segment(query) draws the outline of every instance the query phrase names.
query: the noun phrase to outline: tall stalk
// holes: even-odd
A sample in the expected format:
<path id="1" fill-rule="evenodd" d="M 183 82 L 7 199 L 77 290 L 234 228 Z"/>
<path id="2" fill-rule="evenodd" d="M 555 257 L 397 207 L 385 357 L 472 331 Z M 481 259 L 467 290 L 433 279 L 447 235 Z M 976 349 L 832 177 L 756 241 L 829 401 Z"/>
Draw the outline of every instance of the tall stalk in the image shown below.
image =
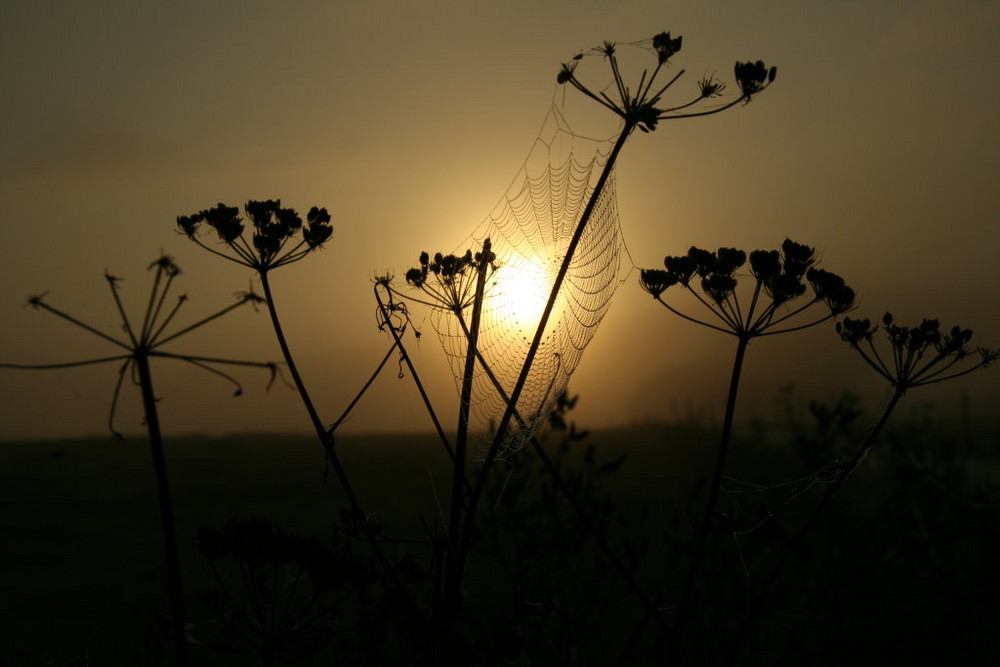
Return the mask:
<path id="1" fill-rule="evenodd" d="M 176 534 L 175 520 L 160 426 L 148 357 L 148 349 L 137 349 L 133 357 L 138 374 L 146 425 L 156 481 L 162 528 L 167 569 L 168 597 L 171 610 L 171 631 L 179 665 L 184 666 L 189 664 L 184 616 L 183 595 Z"/>
<path id="2" fill-rule="evenodd" d="M 675 646 L 680 646 L 683 627 L 686 621 L 696 582 L 705 558 L 708 540 L 715 513 L 725 468 L 730 441 L 741 372 L 746 350 L 751 338 L 744 336 L 739 336 L 731 374 L 720 441 L 709 489 L 709 494 L 702 513 L 702 517 L 697 534 L 695 548 L 683 592 L 674 628 L 677 639 Z"/>
<path id="3" fill-rule="evenodd" d="M 548 454 L 536 435 L 531 435 L 530 442 L 533 450 L 542 462 L 545 469 L 552 477 L 556 485 L 586 528 L 638 601 L 644 606 L 648 618 L 656 621 L 666 635 L 672 631 L 663 620 L 653 600 L 648 597 L 628 571 L 625 565 L 585 510 L 574 493 L 568 486 L 557 466 Z M 505 404 L 509 404 L 509 397 L 488 363 L 477 349 L 478 360 L 484 372 Z M 528 425 L 515 408 L 513 417 L 521 428 L 527 429 Z M 459 318 L 467 337 L 470 333 L 464 326 L 464 320 Z"/>
<path id="4" fill-rule="evenodd" d="M 448 531 L 448 564 L 446 568 L 443 595 L 445 622 L 453 623 L 460 604 L 461 588 L 465 565 L 461 550 L 463 539 L 460 533 L 467 482 L 465 471 L 473 381 L 478 351 L 478 342 L 484 293 L 491 253 L 490 239 L 485 239 L 478 266 L 471 321 L 467 337 L 467 352 L 463 371 L 455 449 Z M 461 312 L 456 314 L 461 317 Z"/>
<path id="5" fill-rule="evenodd" d="M 771 594 L 795 551 L 800 547 L 805 536 L 821 517 L 834 497 L 856 470 L 869 451 L 888 421 L 894 409 L 905 392 L 905 388 L 897 387 L 884 409 L 880 418 L 856 450 L 853 456 L 828 488 L 821 499 L 785 546 L 777 562 L 771 570 L 759 592 L 752 601 L 730 650 L 729 662 L 734 660 L 753 623 L 766 600 Z"/>
<path id="6" fill-rule="evenodd" d="M 838 275 L 814 267 L 814 249 L 786 238 L 780 251 L 753 250 L 749 255 L 753 286 L 750 290 L 749 303 L 741 304 L 737 291 L 739 270 L 747 263 L 748 253 L 732 248 L 721 248 L 713 252 L 691 246 L 686 255 L 664 257 L 665 270 L 641 270 L 641 286 L 670 312 L 688 321 L 736 337 L 737 345 L 727 395 L 723 425 L 706 502 L 696 531 L 694 549 L 682 592 L 677 615 L 672 650 L 675 660 L 680 660 L 683 647 L 683 628 L 689 619 L 696 586 L 708 553 L 709 538 L 715 515 L 730 446 L 741 373 L 749 343 L 755 338 L 796 331 L 816 325 L 852 308 L 855 294 Z M 687 314 L 664 300 L 663 294 L 674 285 L 680 285 L 710 316 L 704 320 Z M 808 319 L 803 313 L 821 302 L 829 308 L 826 314 Z M 794 302 L 808 292 L 813 292 L 803 305 L 793 306 Z M 641 630 L 648 618 L 639 625 Z"/>
<path id="7" fill-rule="evenodd" d="M 302 378 L 286 340 L 275 306 L 267 271 L 262 269 L 259 273 L 266 302 L 273 329 L 287 367 L 326 457 L 334 471 L 351 511 L 361 518 L 365 516 L 349 478 L 336 450 L 332 432 L 326 428 L 320 418 Z M 363 520 L 359 522 L 366 539 L 387 572 L 393 572 L 392 566 L 368 523 Z"/>
<path id="8" fill-rule="evenodd" d="M 621 150 L 638 123 L 626 121 L 602 171 L 568 246 L 557 274 L 535 333 L 522 365 L 521 371 L 510 394 L 508 404 L 498 424 L 496 433 L 479 472 L 469 500 L 464 527 L 462 531 L 461 558 L 467 557 L 477 507 L 488 476 L 497 457 L 534 361 L 567 273 L 583 234 L 611 173 Z"/>
<path id="9" fill-rule="evenodd" d="M 399 351 L 401 359 L 408 369 L 420 396 L 435 428 L 436 432 L 453 464 L 456 460 L 455 452 L 452 447 L 415 367 L 402 339 L 402 333 L 408 323 L 405 311 L 405 304 L 397 304 L 392 300 L 393 292 L 389 284 L 389 278 L 385 277 L 376 281 L 374 292 L 380 315 L 380 328 L 384 327 L 388 330 L 394 341 L 395 346 Z M 396 324 L 392 318 L 393 313 L 398 313 L 402 308 L 404 317 L 401 324 Z M 388 303 L 384 301 L 379 293 L 380 288 L 386 289 Z"/>
<path id="10" fill-rule="evenodd" d="M 368 522 L 344 467 L 336 451 L 332 428 L 326 428 L 321 420 L 290 351 L 277 313 L 269 279 L 270 272 L 301 260 L 324 245 L 332 235 L 331 217 L 325 208 L 311 207 L 304 222 L 295 209 L 280 206 L 280 200 L 251 201 L 245 203 L 244 210 L 253 228 L 250 234 L 238 208 L 219 203 L 215 208 L 204 210 L 189 216 L 177 216 L 177 226 L 190 240 L 215 255 L 253 270 L 261 280 L 272 326 L 293 381 L 329 463 L 333 469 L 352 513 L 358 517 L 362 533 L 388 574 L 393 577 L 395 572 Z M 225 246 L 225 250 L 217 250 L 203 242 L 198 230 L 204 226 L 212 228 Z"/>
<path id="11" fill-rule="evenodd" d="M 114 417 L 124 381 L 131 370 L 138 379 L 144 412 L 144 421 L 149 440 L 159 503 L 167 569 L 168 600 L 171 612 L 171 633 L 179 665 L 187 665 L 189 661 L 183 607 L 183 591 L 177 545 L 175 521 L 162 435 L 150 365 L 150 357 L 182 361 L 223 379 L 234 385 L 236 396 L 243 392 L 240 383 L 216 367 L 221 365 L 244 366 L 270 369 L 273 378 L 276 373 L 276 364 L 173 353 L 161 349 L 163 345 L 216 320 L 243 305 L 258 302 L 261 298 L 252 293 L 239 294 L 234 303 L 168 334 L 166 330 L 187 300 L 187 296 L 181 295 L 172 306 L 167 307 L 167 297 L 180 270 L 170 257 L 162 256 L 148 267 L 155 272 L 140 328 L 134 328 L 119 293 L 120 279 L 106 273 L 105 278 L 109 286 L 125 336 L 121 339 L 112 336 L 66 312 L 50 305 L 40 296 L 29 298 L 29 305 L 48 312 L 116 346 L 122 352 L 114 356 L 70 362 L 46 364 L 20 364 L 0 363 L 0 367 L 28 369 L 49 369 L 78 367 L 109 362 L 121 362 L 109 412 L 108 425 L 113 434 L 119 436 L 114 425 Z"/>
<path id="12" fill-rule="evenodd" d="M 968 344 L 973 334 L 972 330 L 956 326 L 946 332 L 941 330 L 938 320 L 924 319 L 919 326 L 908 327 L 896 324 L 892 315 L 887 312 L 882 319 L 890 349 L 880 354 L 872 338 L 878 328 L 869 321 L 844 318 L 836 327 L 841 339 L 849 344 L 876 373 L 893 387 L 893 392 L 878 421 L 862 441 L 851 458 L 786 545 L 759 592 L 752 601 L 729 652 L 729 662 L 734 660 L 762 606 L 775 587 L 793 554 L 801 545 L 807 532 L 815 525 L 835 496 L 860 465 L 874 444 L 902 397 L 912 388 L 949 381 L 985 367 L 1000 359 L 1000 349 L 976 348 L 978 362 L 961 364 L 975 356 Z"/>

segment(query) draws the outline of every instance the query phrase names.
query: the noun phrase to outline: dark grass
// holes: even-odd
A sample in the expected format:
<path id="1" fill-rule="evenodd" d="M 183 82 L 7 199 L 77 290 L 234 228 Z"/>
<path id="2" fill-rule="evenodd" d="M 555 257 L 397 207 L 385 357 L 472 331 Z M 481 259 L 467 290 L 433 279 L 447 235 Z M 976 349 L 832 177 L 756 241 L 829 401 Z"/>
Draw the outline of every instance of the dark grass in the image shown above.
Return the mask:
<path id="1" fill-rule="evenodd" d="M 1000 580 L 995 565 L 1000 546 L 996 480 L 981 471 L 997 464 L 997 435 L 988 433 L 978 442 L 919 425 L 894 431 L 895 444 L 873 454 L 794 561 L 748 640 L 742 664 L 838 664 L 874 656 L 948 659 L 951 664 L 988 664 L 997 652 L 995 628 L 1000 626 Z M 115 665 L 170 664 L 159 619 L 168 611 L 158 510 L 147 444 L 142 439 L 0 443 L 0 504 L 4 537 L 0 546 L 0 657 L 9 665 Z M 345 502 L 333 478 L 323 484 L 323 457 L 313 438 L 247 435 L 216 438 L 188 437 L 166 441 L 189 614 L 196 623 L 209 618 L 194 592 L 214 586 L 210 571 L 193 543 L 196 529 L 205 524 L 220 526 L 231 516 L 265 518 L 293 532 L 327 538 Z M 582 443 L 595 445 L 601 462 L 627 450 L 629 459 L 602 487 L 631 524 L 612 530 L 614 541 L 641 531 L 651 542 L 637 575 L 652 591 L 679 586 L 698 502 L 710 470 L 716 430 L 709 424 L 652 425 L 594 433 Z M 434 436 L 342 437 L 337 446 L 367 510 L 384 515 L 389 537 L 421 539 L 423 524 L 442 523 L 434 487 L 445 504 L 449 470 Z M 589 577 L 580 586 L 594 586 L 602 617 L 587 619 L 575 664 L 607 664 L 640 612 L 626 593 L 600 596 L 618 587 L 613 574 L 602 575 L 600 553 L 582 538 L 568 546 L 575 563 L 537 556 L 537 572 Z M 706 595 L 714 602 L 702 606 L 696 630 L 708 637 L 727 631 L 749 580 L 738 557 L 748 558 L 751 578 L 767 566 L 768 544 L 783 537 L 798 518 L 798 504 L 740 539 L 741 553 L 722 529 Z M 540 627 L 554 634 L 559 625 L 515 596 L 500 561 L 479 553 L 469 577 L 471 608 L 507 622 L 509 630 L 483 632 L 512 644 L 538 642 Z M 803 443 L 762 442 L 759 430 L 747 429 L 736 443 L 732 470 L 762 482 L 777 482 L 805 471 Z M 195 650 L 195 664 L 258 664 L 205 650 Z M 759 508 L 750 497 L 734 513 L 735 527 L 749 528 Z M 653 651 L 652 630 L 641 641 L 634 665 Z M 422 560 L 430 556 L 422 546 L 389 545 L 395 556 L 410 548 Z M 554 664 L 544 648 L 535 648 L 533 664 Z M 652 510 L 645 524 L 637 517 L 646 503 Z M 515 457 L 515 475 L 527 464 Z M 911 466 L 914 453 L 927 465 Z"/>

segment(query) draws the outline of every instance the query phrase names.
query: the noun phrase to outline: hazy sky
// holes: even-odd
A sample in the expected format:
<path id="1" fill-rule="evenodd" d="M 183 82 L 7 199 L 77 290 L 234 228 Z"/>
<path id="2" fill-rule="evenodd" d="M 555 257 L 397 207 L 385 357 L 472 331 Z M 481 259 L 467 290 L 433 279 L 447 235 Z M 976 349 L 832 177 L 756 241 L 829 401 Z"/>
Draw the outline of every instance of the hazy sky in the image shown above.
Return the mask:
<path id="1" fill-rule="evenodd" d="M 718 2 L 616 1 L 292 2 L 0 1 L 0 123 L 0 203 L 3 219 L 0 361 L 44 363 L 113 354 L 108 344 L 24 304 L 33 293 L 113 334 L 116 316 L 102 273 L 122 276 L 125 300 L 140 311 L 150 283 L 146 266 L 165 251 L 181 265 L 187 322 L 218 309 L 251 283 L 248 271 L 212 257 L 176 233 L 175 218 L 223 202 L 276 198 L 300 210 L 325 205 L 333 216 L 335 235 L 324 251 L 273 275 L 278 305 L 325 421 L 336 419 L 389 345 L 375 325 L 371 278 L 387 271 L 402 274 L 423 250 L 453 250 L 491 210 L 526 155 L 554 95 L 560 63 L 605 40 L 634 41 L 667 29 L 685 40 L 674 67 L 686 69 L 685 86 L 714 71 L 729 84 L 734 60 L 762 59 L 778 67 L 777 83 L 752 103 L 717 116 L 677 122 L 631 138 L 619 161 L 617 177 L 621 226 L 635 267 L 659 267 L 665 254 L 681 254 L 691 245 L 774 249 L 786 236 L 819 248 L 823 266 L 843 275 L 862 297 L 858 316 L 878 317 L 888 308 L 906 322 L 928 316 L 975 329 L 974 343 L 1000 347 L 997 282 L 1000 79 L 1000 4 L 968 1 Z M 717 410 L 727 382 L 733 341 L 671 317 L 638 288 L 636 273 L 625 282 L 570 386 L 582 396 L 575 419 L 588 427 L 676 416 L 691 407 Z M 167 433 L 308 429 L 295 394 L 279 386 L 266 393 L 263 374 L 239 372 L 247 393 L 235 400 L 226 384 L 190 367 L 164 362 L 154 369 Z M 0 371 L 0 439 L 103 434 L 116 368 L 107 366 L 49 372 Z M 837 339 L 830 325 L 792 338 L 760 340 L 751 346 L 743 395 L 746 409 L 770 410 L 774 388 L 795 381 L 803 398 L 869 387 L 867 369 Z M 264 314 L 246 311 L 176 344 L 171 350 L 265 360 L 280 358 Z M 429 425 L 409 381 L 383 376 L 346 428 L 357 430 L 425 430 Z M 416 355 L 443 413 L 456 392 L 435 337 L 424 336 Z M 982 411 L 998 405 L 1000 377 L 994 369 L 926 396 L 946 400 L 968 390 Z M 126 432 L 141 431 L 141 413 L 131 387 L 116 422 Z"/>

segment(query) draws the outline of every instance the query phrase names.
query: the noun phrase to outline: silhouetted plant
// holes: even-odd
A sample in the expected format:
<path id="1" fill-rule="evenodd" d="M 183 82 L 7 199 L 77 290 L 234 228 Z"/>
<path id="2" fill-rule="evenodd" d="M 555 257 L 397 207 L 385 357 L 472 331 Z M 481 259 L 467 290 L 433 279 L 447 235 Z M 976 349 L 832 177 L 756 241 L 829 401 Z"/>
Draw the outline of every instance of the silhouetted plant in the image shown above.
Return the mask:
<path id="1" fill-rule="evenodd" d="M 410 269 L 405 273 L 406 282 L 424 293 L 427 298 L 422 299 L 407 295 L 408 300 L 451 312 L 464 320 L 464 311 L 476 304 L 476 283 L 480 274 L 488 277 L 496 270 L 496 256 L 490 249 L 489 239 L 486 239 L 482 251 L 473 254 L 470 248 L 462 255 L 436 253 L 432 260 L 427 252 L 421 252 L 419 259 L 419 266 Z"/>
<path id="2" fill-rule="evenodd" d="M 478 347 L 473 333 L 477 328 L 475 313 L 482 303 L 486 277 L 496 269 L 488 238 L 481 252 L 473 254 L 470 250 L 463 256 L 436 254 L 432 262 L 428 253 L 421 253 L 419 266 L 407 271 L 408 284 L 424 293 L 422 297 L 399 293 L 392 284 L 392 275 L 376 279 L 375 294 L 379 307 L 379 327 L 391 333 L 403 361 L 407 365 L 452 462 L 454 475 L 452 481 L 450 516 L 444 533 L 428 533 L 436 564 L 433 568 L 435 609 L 444 634 L 439 643 L 468 647 L 468 639 L 453 634 L 453 624 L 458 612 L 464 570 L 469 553 L 457 551 L 455 547 L 464 543 L 460 531 L 469 527 L 463 514 L 468 511 L 467 501 L 471 486 L 465 474 L 468 452 L 462 452 L 461 463 L 458 455 L 468 431 L 468 402 L 471 398 L 472 358 L 506 405 L 511 400 Z M 457 446 L 453 451 L 406 350 L 402 337 L 411 324 L 407 302 L 404 298 L 453 314 L 457 319 L 468 342 L 465 370 L 463 376 Z M 613 567 L 623 578 L 631 591 L 655 617 L 658 623 L 662 622 L 651 601 L 636 584 L 632 572 L 602 535 L 599 527 L 589 513 L 587 489 L 572 488 L 560 475 L 558 463 L 553 461 L 537 437 L 531 435 L 528 440 L 553 481 L 553 488 L 558 489 L 577 513 L 579 520 L 595 539 Z M 532 431 L 515 409 L 514 418 L 524 433 Z M 557 401 L 557 412 L 574 402 L 560 395 Z M 478 536 L 481 528 L 472 526 Z M 472 309 L 471 321 L 466 311 Z"/>
<path id="3" fill-rule="evenodd" d="M 219 588 L 205 592 L 201 597 L 218 615 L 223 630 L 245 640 L 262 659 L 262 665 L 270 666 L 280 659 L 307 657 L 339 633 L 351 630 L 354 620 L 347 617 L 346 599 L 376 577 L 364 560 L 341 548 L 332 548 L 313 538 L 306 538 L 291 534 L 265 520 L 233 518 L 220 529 L 204 525 L 197 531 L 197 546 L 210 565 Z M 210 647 L 239 651 L 239 646 L 218 646 L 209 644 Z"/>
<path id="4" fill-rule="evenodd" d="M 730 381 L 719 447 L 706 503 L 697 532 L 693 556 L 679 606 L 675 629 L 678 633 L 675 648 L 678 652 L 682 641 L 680 633 L 686 621 L 699 573 L 706 555 L 709 534 L 716 508 L 730 442 L 740 377 L 747 347 L 752 339 L 801 330 L 818 324 L 853 308 L 855 294 L 838 275 L 815 267 L 815 250 L 786 238 L 780 250 L 750 252 L 749 258 L 751 285 L 749 303 L 742 302 L 737 291 L 739 270 L 748 262 L 745 251 L 725 247 L 713 252 L 692 246 L 686 255 L 665 257 L 665 270 L 645 269 L 640 272 L 641 287 L 670 312 L 696 324 L 736 337 L 737 345 Z M 687 314 L 664 300 L 664 294 L 675 285 L 692 296 L 711 317 L 707 320 Z M 811 308 L 825 306 L 818 317 L 807 313 Z"/>
<path id="5" fill-rule="evenodd" d="M 172 636 L 182 663 L 187 663 L 181 581 L 172 504 L 163 445 L 150 364 L 151 359 L 157 358 L 178 360 L 210 372 L 235 385 L 235 396 L 242 393 L 241 385 L 231 376 L 215 367 L 227 365 L 270 369 L 272 383 L 277 374 L 277 364 L 226 359 L 168 352 L 162 349 L 164 345 L 211 322 L 244 305 L 260 303 L 261 298 L 252 292 L 239 293 L 235 303 L 190 325 L 168 332 L 169 327 L 187 299 L 187 294 L 180 295 L 174 303 L 167 303 L 175 279 L 181 272 L 171 257 L 163 255 L 149 266 L 155 273 L 141 326 L 136 327 L 127 314 L 119 292 L 121 279 L 105 273 L 126 337 L 122 339 L 114 337 L 47 303 L 42 295 L 30 297 L 29 306 L 44 310 L 111 343 L 125 352 L 108 357 L 50 364 L 0 364 L 0 367 L 26 369 L 61 369 L 113 362 L 121 362 L 112 398 L 108 424 L 113 435 L 121 437 L 114 427 L 114 417 L 123 382 L 127 376 L 140 388 L 157 485 L 166 554 L 169 594 L 172 616 Z"/>
<path id="6" fill-rule="evenodd" d="M 237 208 L 220 203 L 214 208 L 177 218 L 177 226 L 188 238 L 211 253 L 254 270 L 260 278 L 273 329 L 288 368 L 329 464 L 333 469 L 352 512 L 363 512 L 352 484 L 336 450 L 333 429 L 327 427 L 321 419 L 302 378 L 286 340 L 274 300 L 270 280 L 270 271 L 298 261 L 323 247 L 332 234 L 331 217 L 325 208 L 312 207 L 307 214 L 305 225 L 295 209 L 282 207 L 279 200 L 250 201 L 245 204 L 244 211 L 251 224 L 249 229 Z M 204 242 L 200 233 L 201 226 L 206 226 L 216 233 L 225 250 L 220 251 Z M 390 570 L 390 565 L 373 534 L 367 539 L 384 565 Z"/>
<path id="7" fill-rule="evenodd" d="M 663 32 L 647 42 L 655 58 L 655 67 L 642 72 L 634 89 L 626 84 L 613 42 L 607 42 L 585 55 L 601 55 L 610 66 L 615 92 L 593 92 L 576 77 L 575 70 L 584 53 L 562 66 L 557 82 L 568 83 L 617 115 L 623 124 L 564 251 L 551 291 L 512 388 L 500 387 L 478 350 L 478 329 L 486 277 L 494 268 L 488 239 L 481 253 L 460 255 L 421 255 L 420 266 L 407 272 L 406 281 L 424 295 L 413 300 L 456 314 L 469 341 L 461 381 L 458 436 L 452 450 L 421 387 L 421 393 L 454 464 L 446 550 L 448 565 L 443 571 L 438 614 L 448 627 L 457 616 L 464 568 L 476 532 L 477 509 L 492 469 L 510 433 L 527 422 L 516 410 L 557 300 L 584 231 L 604 191 L 623 145 L 636 127 L 645 132 L 654 130 L 660 121 L 714 114 L 749 100 L 773 82 L 777 70 L 760 62 L 736 63 L 735 71 L 738 93 L 732 100 L 713 106 L 705 102 L 722 96 L 726 86 L 712 76 L 699 81 L 693 98 L 675 105 L 664 103 L 664 95 L 683 74 L 682 70 L 664 84 L 655 82 L 681 47 L 681 40 Z M 256 270 L 261 279 L 272 322 L 288 366 L 330 462 L 347 497 L 351 511 L 363 515 L 350 482 L 334 450 L 333 428 L 325 430 L 302 382 L 282 334 L 268 280 L 269 270 L 298 260 L 322 245 L 329 235 L 327 211 L 314 208 L 308 217 L 311 226 L 305 228 L 296 214 L 275 201 L 248 203 L 244 210 L 253 223 L 253 232 L 248 238 L 238 209 L 221 204 L 210 210 L 177 219 L 181 232 L 213 253 Z M 468 422 L 474 371 L 477 363 L 483 366 L 506 405 L 484 459 L 471 481 L 466 474 Z M 401 340 L 402 329 L 410 323 L 404 303 L 395 300 L 388 276 L 375 282 L 380 311 L 379 326 L 390 331 L 404 363 L 413 368 Z M 202 224 L 210 225 L 227 250 L 217 251 L 201 241 L 197 231 Z M 633 591 L 643 600 L 649 614 L 663 625 L 654 606 L 632 583 Z M 535 448 L 558 480 L 558 472 L 537 443 Z M 388 562 L 373 536 L 367 537 L 388 570 Z"/>
<path id="8" fill-rule="evenodd" d="M 376 280 L 375 293 L 379 306 L 379 329 L 390 331 L 403 362 L 408 366 L 453 464 L 452 492 L 447 533 L 443 547 L 435 551 L 448 561 L 439 571 L 443 579 L 435 588 L 440 617 L 446 627 L 452 627 L 458 612 L 463 572 L 476 531 L 477 506 L 503 444 L 517 427 L 525 429 L 527 421 L 516 409 L 574 254 L 626 140 L 637 126 L 644 132 L 656 129 L 658 121 L 714 114 L 745 101 L 774 81 L 776 69 L 765 69 L 763 63 L 736 63 L 736 75 L 741 94 L 730 102 L 713 108 L 695 108 L 699 102 L 720 96 L 726 86 L 712 77 L 699 81 L 695 99 L 673 106 L 660 104 L 664 94 L 681 77 L 683 70 L 662 86 L 654 82 L 671 57 L 680 49 L 681 39 L 662 33 L 649 41 L 656 58 L 656 69 L 643 71 L 634 91 L 625 84 L 613 43 L 608 42 L 589 53 L 602 55 L 609 63 L 617 92 L 617 99 L 603 92 L 594 93 L 575 77 L 575 70 L 584 53 L 562 66 L 557 82 L 570 84 L 619 116 L 624 124 L 570 238 L 544 308 L 514 384 L 509 390 L 500 384 L 478 349 L 479 320 L 487 275 L 497 268 L 488 238 L 479 254 L 469 250 L 463 255 L 421 253 L 418 266 L 406 271 L 407 284 L 423 293 L 419 297 L 396 292 L 388 275 Z M 451 448 L 402 343 L 402 333 L 410 323 L 406 299 L 455 315 L 467 340 L 464 370 L 460 378 L 459 426 L 455 448 Z M 472 481 L 465 475 L 469 411 L 475 366 L 479 364 L 507 407 L 496 423 L 492 441 Z M 591 522 L 591 530 L 650 614 L 666 630 L 654 605 L 639 588 Z M 568 491 L 556 468 L 537 440 L 531 439 L 536 451 L 564 491 Z M 580 508 L 570 495 L 571 504 Z"/>
<path id="9" fill-rule="evenodd" d="M 515 407 L 519 401 L 560 291 L 579 244 L 624 144 L 637 126 L 645 133 L 656 129 L 658 122 L 715 114 L 743 102 L 749 102 L 752 95 L 762 90 L 774 80 L 777 68 L 766 69 L 760 61 L 752 66 L 737 63 L 735 71 L 742 94 L 729 103 L 709 109 L 694 109 L 699 102 L 716 97 L 723 91 L 723 85 L 713 79 L 699 81 L 697 94 L 692 100 L 676 105 L 662 104 L 664 94 L 684 74 L 683 69 L 663 85 L 656 85 L 657 77 L 681 47 L 682 39 L 664 31 L 648 41 L 657 62 L 653 70 L 644 69 L 634 89 L 627 84 L 616 55 L 616 43 L 606 42 L 586 53 L 577 54 L 571 62 L 563 64 L 557 77 L 558 84 L 568 84 L 614 113 L 623 121 L 621 130 L 569 241 L 517 380 L 511 390 L 507 408 L 497 425 L 497 431 L 473 488 L 469 505 L 474 509 L 509 428 Z M 614 81 L 614 97 L 602 91 L 594 92 L 578 79 L 575 72 L 580 62 L 586 55 L 598 55 L 608 62 Z M 469 516 L 470 522 L 474 511 Z"/>
<path id="10" fill-rule="evenodd" d="M 482 528 L 482 554 L 499 565 L 509 578 L 510 604 L 491 611 L 498 616 L 488 624 L 496 627 L 498 650 L 505 650 L 509 660 L 529 664 L 581 664 L 587 662 L 606 660 L 619 648 L 608 642 L 609 637 L 617 638 L 624 628 L 617 603 L 622 602 L 618 574 L 607 567 L 604 548 L 596 554 L 587 542 L 596 530 L 612 548 L 633 582 L 636 578 L 638 564 L 649 545 L 645 513 L 640 511 L 639 526 L 618 506 L 608 485 L 627 459 L 625 454 L 602 460 L 598 447 L 587 442 L 590 432 L 578 429 L 570 417 L 579 397 L 561 392 L 549 417 L 548 426 L 536 439 L 548 459 L 524 449 L 505 458 L 505 474 L 494 477 L 487 488 L 494 508 L 491 522 Z"/>
<path id="11" fill-rule="evenodd" d="M 681 50 L 682 37 L 673 38 L 669 32 L 663 32 L 649 40 L 649 44 L 656 57 L 656 65 L 651 74 L 645 68 L 634 87 L 630 87 L 622 74 L 617 55 L 617 44 L 608 41 L 586 53 L 577 54 L 569 63 L 564 63 L 557 77 L 558 84 L 568 83 L 585 95 L 621 117 L 627 124 L 646 132 L 655 130 L 659 121 L 717 113 L 741 103 L 748 103 L 754 95 L 766 89 L 776 78 L 776 67 L 767 68 L 762 61 L 750 62 L 735 62 L 734 73 L 740 95 L 721 105 L 711 108 L 699 108 L 700 102 L 720 97 L 727 86 L 713 76 L 705 77 L 698 81 L 696 95 L 687 101 L 679 104 L 664 104 L 662 97 L 673 84 L 685 73 L 682 69 L 664 85 L 654 88 L 654 83 L 663 68 L 670 65 L 670 59 Z M 602 90 L 595 92 L 582 83 L 575 74 L 578 65 L 585 55 L 601 55 L 609 64 L 614 80 L 614 92 L 610 95 Z"/>
<path id="12" fill-rule="evenodd" d="M 918 325 L 909 327 L 896 324 L 892 315 L 887 312 L 882 318 L 887 344 L 880 353 L 875 337 L 879 327 L 867 319 L 856 320 L 846 317 L 835 325 L 841 339 L 852 347 L 872 369 L 894 389 L 875 426 L 870 429 L 849 460 L 843 466 L 820 500 L 785 546 L 780 557 L 753 601 L 733 645 L 732 654 L 737 652 L 763 603 L 774 588 L 791 556 L 832 500 L 864 459 L 889 420 L 900 400 L 910 389 L 955 379 L 987 366 L 1000 359 L 1000 350 L 968 346 L 973 334 L 972 330 L 955 326 L 943 332 L 937 319 L 925 319 Z"/>
<path id="13" fill-rule="evenodd" d="M 615 42 L 606 42 L 587 53 L 579 53 L 568 63 L 563 64 L 557 77 L 558 84 L 568 83 L 621 118 L 623 125 L 567 246 L 531 343 L 524 358 L 521 371 L 510 393 L 507 409 L 498 421 L 496 433 L 472 491 L 468 521 L 472 521 L 482 490 L 508 431 L 515 407 L 519 401 L 568 271 L 587 225 L 625 143 L 636 127 L 647 132 L 655 129 L 659 121 L 694 117 L 718 113 L 741 102 L 749 102 L 752 95 L 762 90 L 774 80 L 777 68 L 765 69 L 762 61 L 751 67 L 737 63 L 736 73 L 742 94 L 729 103 L 709 109 L 691 110 L 701 101 L 715 97 L 722 92 L 722 85 L 712 79 L 699 82 L 697 97 L 677 105 L 662 105 L 664 93 L 684 74 L 683 69 L 663 85 L 656 85 L 657 77 L 681 47 L 682 39 L 663 32 L 648 41 L 657 62 L 653 70 L 644 69 L 634 89 L 627 84 L 618 62 Z M 595 93 L 577 78 L 575 72 L 584 55 L 599 55 L 608 62 L 614 80 L 615 98 L 602 91 Z"/>

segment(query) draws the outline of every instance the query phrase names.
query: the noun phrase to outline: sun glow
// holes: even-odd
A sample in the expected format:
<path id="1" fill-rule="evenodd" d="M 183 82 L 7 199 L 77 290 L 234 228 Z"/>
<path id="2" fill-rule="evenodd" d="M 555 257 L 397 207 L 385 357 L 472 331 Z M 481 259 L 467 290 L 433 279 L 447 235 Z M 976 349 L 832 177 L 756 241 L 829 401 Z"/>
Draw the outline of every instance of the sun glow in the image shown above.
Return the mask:
<path id="1" fill-rule="evenodd" d="M 494 301 L 492 308 L 499 318 L 503 319 L 511 329 L 519 329 L 526 334 L 533 333 L 543 313 L 553 281 L 552 273 L 544 266 L 521 257 L 517 257 L 499 266 L 494 275 L 496 282 L 493 292 Z"/>

